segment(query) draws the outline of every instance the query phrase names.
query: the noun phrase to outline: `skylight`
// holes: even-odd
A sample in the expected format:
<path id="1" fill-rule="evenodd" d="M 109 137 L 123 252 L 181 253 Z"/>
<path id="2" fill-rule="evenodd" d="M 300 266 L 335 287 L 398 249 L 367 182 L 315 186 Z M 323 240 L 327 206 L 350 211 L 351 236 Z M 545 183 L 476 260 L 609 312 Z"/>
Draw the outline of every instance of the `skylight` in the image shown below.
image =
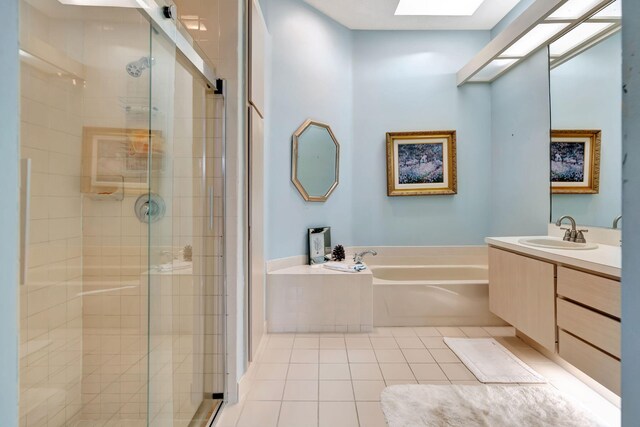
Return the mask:
<path id="1" fill-rule="evenodd" d="M 569 25 L 568 23 L 542 23 L 537 25 L 501 54 L 500 57 L 524 57 L 536 49 L 544 45 L 560 31 Z"/>
<path id="2" fill-rule="evenodd" d="M 400 0 L 394 15 L 407 15 L 438 16 L 469 16 L 473 15 L 483 2 L 485 0 Z"/>
<path id="3" fill-rule="evenodd" d="M 594 23 L 586 22 L 581 24 L 565 35 L 550 45 L 550 52 L 552 56 L 561 56 L 591 39 L 604 32 L 608 28 L 613 26 L 615 24 L 609 23 Z"/>

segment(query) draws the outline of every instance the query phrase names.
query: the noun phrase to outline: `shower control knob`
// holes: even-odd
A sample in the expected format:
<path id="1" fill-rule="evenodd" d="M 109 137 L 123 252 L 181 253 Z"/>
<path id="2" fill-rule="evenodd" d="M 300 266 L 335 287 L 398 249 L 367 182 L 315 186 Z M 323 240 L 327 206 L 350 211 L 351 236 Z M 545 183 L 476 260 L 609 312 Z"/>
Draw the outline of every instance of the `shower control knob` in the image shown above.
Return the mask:
<path id="1" fill-rule="evenodd" d="M 177 15 L 177 8 L 175 4 L 170 4 L 172 5 L 164 6 L 163 9 L 163 16 L 167 19 L 172 19 L 172 20 L 176 19 Z"/>

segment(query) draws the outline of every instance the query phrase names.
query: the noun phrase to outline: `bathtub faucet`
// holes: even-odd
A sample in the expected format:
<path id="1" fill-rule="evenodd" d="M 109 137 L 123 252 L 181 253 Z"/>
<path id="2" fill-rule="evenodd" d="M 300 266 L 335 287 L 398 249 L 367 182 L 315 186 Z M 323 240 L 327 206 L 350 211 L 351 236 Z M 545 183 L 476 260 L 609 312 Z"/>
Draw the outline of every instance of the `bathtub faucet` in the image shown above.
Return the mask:
<path id="1" fill-rule="evenodd" d="M 353 259 L 356 264 L 362 264 L 364 259 L 364 256 L 368 254 L 375 256 L 378 254 L 375 250 L 367 250 L 359 253 L 355 253 Z"/>

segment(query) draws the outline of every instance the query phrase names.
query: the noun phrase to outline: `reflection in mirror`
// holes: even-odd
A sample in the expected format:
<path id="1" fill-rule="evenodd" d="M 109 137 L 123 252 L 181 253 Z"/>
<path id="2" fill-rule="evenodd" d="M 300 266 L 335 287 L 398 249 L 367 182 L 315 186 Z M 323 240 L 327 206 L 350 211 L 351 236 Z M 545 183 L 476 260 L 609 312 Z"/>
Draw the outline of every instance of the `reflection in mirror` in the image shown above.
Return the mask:
<path id="1" fill-rule="evenodd" d="M 550 85 L 552 138 L 550 155 L 552 180 L 551 222 L 563 215 L 571 215 L 579 224 L 602 227 L 611 227 L 614 220 L 621 212 L 621 72 L 621 35 L 619 31 L 619 21 L 611 19 L 609 32 L 583 39 L 582 44 L 570 49 L 566 49 L 567 39 L 559 39 L 564 45 L 550 45 Z"/>
<path id="2" fill-rule="evenodd" d="M 310 201 L 325 201 L 338 185 L 339 171 L 339 144 L 329 126 L 315 121 L 308 120 L 293 134 L 292 165 L 292 181 L 305 200 Z"/>

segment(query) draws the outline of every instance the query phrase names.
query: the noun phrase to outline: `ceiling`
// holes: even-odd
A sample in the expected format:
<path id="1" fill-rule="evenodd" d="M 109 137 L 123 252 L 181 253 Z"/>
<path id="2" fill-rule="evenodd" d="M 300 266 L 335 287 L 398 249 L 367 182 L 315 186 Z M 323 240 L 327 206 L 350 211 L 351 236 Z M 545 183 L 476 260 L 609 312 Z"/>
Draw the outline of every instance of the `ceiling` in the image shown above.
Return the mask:
<path id="1" fill-rule="evenodd" d="M 490 30 L 521 0 L 484 0 L 473 16 L 398 16 L 394 15 L 399 0 L 303 0 L 307 3 L 331 18 L 350 29 L 359 30 Z M 443 1 L 457 1 L 455 0 L 439 0 Z"/>

